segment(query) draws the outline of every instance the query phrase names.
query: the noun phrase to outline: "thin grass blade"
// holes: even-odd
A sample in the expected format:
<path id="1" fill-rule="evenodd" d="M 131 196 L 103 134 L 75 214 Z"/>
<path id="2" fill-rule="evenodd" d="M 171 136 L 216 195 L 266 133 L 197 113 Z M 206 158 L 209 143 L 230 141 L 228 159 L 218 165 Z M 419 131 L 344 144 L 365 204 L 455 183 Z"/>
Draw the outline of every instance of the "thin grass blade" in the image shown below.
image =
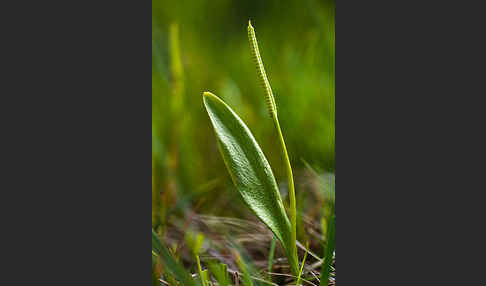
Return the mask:
<path id="1" fill-rule="evenodd" d="M 156 233 L 152 230 L 152 252 L 160 256 L 162 262 L 165 269 L 171 272 L 176 278 L 178 280 L 184 285 L 191 286 L 198 286 L 197 284 L 188 272 L 184 268 L 184 267 L 177 262 L 172 256 L 166 246 L 161 243 Z"/>
<path id="2" fill-rule="evenodd" d="M 335 215 L 332 215 L 328 224 L 329 225 L 328 230 L 326 234 L 326 240 L 327 244 L 325 250 L 325 255 L 323 264 L 321 269 L 320 286 L 327 286 L 328 284 L 328 279 L 334 251 L 335 247 L 334 242 L 335 244 Z"/>
<path id="3" fill-rule="evenodd" d="M 208 263 L 208 265 L 210 271 L 220 286 L 230 286 L 229 278 L 226 264 L 219 263 L 213 262 Z"/>

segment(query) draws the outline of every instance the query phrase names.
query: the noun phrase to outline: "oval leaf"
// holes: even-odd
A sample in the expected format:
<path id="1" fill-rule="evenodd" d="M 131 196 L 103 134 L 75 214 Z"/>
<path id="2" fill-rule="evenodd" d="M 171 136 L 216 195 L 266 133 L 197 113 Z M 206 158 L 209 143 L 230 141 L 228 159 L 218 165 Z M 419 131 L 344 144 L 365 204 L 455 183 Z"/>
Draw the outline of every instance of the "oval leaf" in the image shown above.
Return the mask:
<path id="1" fill-rule="evenodd" d="M 217 136 L 219 148 L 227 168 L 231 176 L 233 182 L 245 202 L 248 206 L 256 215 L 261 220 L 269 227 L 282 244 L 287 254 L 291 267 L 297 266 L 296 258 L 292 255 L 291 248 L 291 232 L 290 223 L 285 211 L 281 197 L 271 168 L 261 149 L 248 128 L 245 124 L 231 108 L 215 95 L 206 91 L 203 95 L 204 104 L 208 113 Z"/>

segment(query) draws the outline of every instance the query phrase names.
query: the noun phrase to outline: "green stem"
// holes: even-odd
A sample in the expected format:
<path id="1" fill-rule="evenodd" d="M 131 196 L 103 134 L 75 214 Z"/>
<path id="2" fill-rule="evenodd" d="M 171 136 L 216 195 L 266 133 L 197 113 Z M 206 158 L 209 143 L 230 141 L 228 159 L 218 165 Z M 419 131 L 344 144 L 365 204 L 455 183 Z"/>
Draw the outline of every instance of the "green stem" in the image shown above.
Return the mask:
<path id="1" fill-rule="evenodd" d="M 207 286 L 207 284 L 205 278 L 203 274 L 202 268 L 200 262 L 199 256 L 197 254 L 196 256 L 197 264 L 199 275 L 201 282 L 202 286 Z"/>
<path id="2" fill-rule="evenodd" d="M 272 272 L 273 263 L 275 250 L 275 246 L 276 240 L 275 236 L 273 236 L 272 239 L 270 250 L 269 256 L 268 271 L 268 272 Z"/>
<path id="3" fill-rule="evenodd" d="M 285 159 L 286 171 L 289 188 L 290 213 L 291 235 L 292 244 L 291 247 L 291 254 L 296 262 L 297 260 L 296 233 L 296 201 L 294 184 L 292 170 L 284 139 L 282 133 L 276 112 L 275 112 L 272 117 L 279 136 L 280 145 L 281 145 L 282 154 Z M 298 272 L 298 269 L 292 269 L 296 267 L 291 267 L 294 275 Z M 291 263 L 291 265 L 295 266 L 295 263 Z"/>
<path id="4" fill-rule="evenodd" d="M 282 152 L 282 154 L 285 159 L 287 178 L 289 187 L 290 209 L 290 214 L 291 236 L 292 245 L 290 245 L 289 253 L 288 254 L 290 262 L 292 274 L 296 276 L 298 275 L 298 259 L 296 243 L 296 204 L 295 193 L 292 170 L 285 143 L 278 120 L 276 105 L 272 90 L 265 71 L 262 59 L 260 54 L 254 29 L 249 20 L 248 29 L 248 35 L 253 59 L 256 65 L 258 76 L 263 86 L 268 110 L 278 134 Z"/>

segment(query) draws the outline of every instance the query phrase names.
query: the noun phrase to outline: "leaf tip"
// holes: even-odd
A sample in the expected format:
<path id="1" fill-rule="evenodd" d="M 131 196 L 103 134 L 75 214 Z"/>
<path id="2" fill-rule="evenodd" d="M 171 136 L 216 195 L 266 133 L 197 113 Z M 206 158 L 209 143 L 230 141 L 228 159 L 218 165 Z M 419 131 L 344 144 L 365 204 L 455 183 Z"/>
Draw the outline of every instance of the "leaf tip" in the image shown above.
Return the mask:
<path id="1" fill-rule="evenodd" d="M 204 91 L 206 92 L 203 92 L 203 97 L 214 96 L 215 96 L 215 95 L 208 91 Z"/>
<path id="2" fill-rule="evenodd" d="M 211 101 L 221 101 L 221 99 L 219 98 L 214 94 L 208 91 L 204 91 L 206 92 L 203 92 L 203 100 L 206 105 L 208 100 Z"/>

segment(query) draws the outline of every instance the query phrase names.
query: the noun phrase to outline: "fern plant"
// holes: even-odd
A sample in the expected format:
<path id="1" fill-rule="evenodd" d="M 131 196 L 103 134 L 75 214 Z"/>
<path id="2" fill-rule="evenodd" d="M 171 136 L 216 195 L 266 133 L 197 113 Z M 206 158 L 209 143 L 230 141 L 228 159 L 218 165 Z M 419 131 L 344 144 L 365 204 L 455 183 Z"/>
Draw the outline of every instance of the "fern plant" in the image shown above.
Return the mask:
<path id="1" fill-rule="evenodd" d="M 287 256 L 292 274 L 297 277 L 299 273 L 299 267 L 296 243 L 296 209 L 295 192 L 292 171 L 285 143 L 280 126 L 274 96 L 266 74 L 253 27 L 249 21 L 248 31 L 251 53 L 255 62 L 258 76 L 262 84 L 269 114 L 273 122 L 280 143 L 280 147 L 285 163 L 289 192 L 290 206 L 289 210 L 290 220 L 287 216 L 271 167 L 258 144 L 249 129 L 240 117 L 225 103 L 215 95 L 209 92 L 203 92 L 203 101 L 215 131 L 220 152 L 234 184 L 246 204 L 256 215 L 274 234 L 281 243 Z"/>

